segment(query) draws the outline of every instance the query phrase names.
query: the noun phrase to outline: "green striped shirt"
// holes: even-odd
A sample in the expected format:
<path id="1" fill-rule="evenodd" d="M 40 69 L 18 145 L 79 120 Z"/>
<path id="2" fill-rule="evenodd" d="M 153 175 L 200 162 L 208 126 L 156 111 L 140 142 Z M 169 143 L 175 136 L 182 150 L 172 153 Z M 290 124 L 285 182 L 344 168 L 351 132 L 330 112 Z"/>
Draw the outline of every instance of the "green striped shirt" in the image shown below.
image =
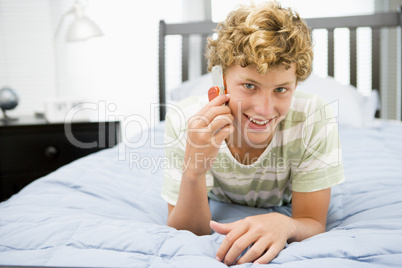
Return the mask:
<path id="1" fill-rule="evenodd" d="M 329 104 L 317 96 L 309 94 L 296 90 L 292 100 L 291 107 L 286 117 L 279 123 L 273 138 L 265 150 L 256 161 L 249 165 L 240 164 L 232 155 L 224 141 L 213 164 L 206 176 L 206 181 L 209 197 L 214 200 L 256 207 L 267 207 L 285 205 L 291 202 L 292 191 L 301 192 L 312 192 L 328 188 L 342 182 L 344 177 L 337 121 Z M 186 139 L 187 120 L 207 104 L 207 96 L 186 98 L 169 111 L 166 117 L 165 144 L 165 153 L 169 163 L 164 170 L 164 183 L 161 196 L 169 203 L 175 206 L 178 198 L 183 167 Z"/>

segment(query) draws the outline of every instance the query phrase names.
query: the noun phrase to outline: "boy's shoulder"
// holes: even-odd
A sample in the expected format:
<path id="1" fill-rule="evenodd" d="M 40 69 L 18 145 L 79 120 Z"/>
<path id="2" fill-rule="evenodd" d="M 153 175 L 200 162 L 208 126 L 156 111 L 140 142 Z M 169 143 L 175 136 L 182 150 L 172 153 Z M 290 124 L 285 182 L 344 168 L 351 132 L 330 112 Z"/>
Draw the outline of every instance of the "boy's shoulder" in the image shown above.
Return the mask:
<path id="1" fill-rule="evenodd" d="M 293 96 L 292 103 L 288 114 L 284 120 L 287 121 L 291 121 L 295 122 L 300 121 L 305 121 L 312 115 L 323 108 L 326 107 L 330 108 L 328 104 L 324 99 L 317 95 L 312 94 L 302 91 L 296 90 Z"/>
<path id="2" fill-rule="evenodd" d="M 169 104 L 167 108 L 168 110 L 166 117 L 166 121 L 177 126 L 185 126 L 187 121 L 194 115 L 199 111 L 208 103 L 208 98 L 206 94 L 201 96 L 192 96 L 184 99 L 176 103 Z"/>

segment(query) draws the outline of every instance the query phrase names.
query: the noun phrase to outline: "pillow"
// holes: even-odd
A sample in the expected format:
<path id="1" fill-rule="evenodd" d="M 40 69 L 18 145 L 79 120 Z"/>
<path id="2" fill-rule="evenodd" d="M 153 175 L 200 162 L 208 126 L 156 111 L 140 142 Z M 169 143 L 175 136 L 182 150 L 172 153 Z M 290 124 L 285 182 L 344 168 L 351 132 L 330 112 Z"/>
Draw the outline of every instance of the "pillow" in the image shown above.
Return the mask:
<path id="1" fill-rule="evenodd" d="M 178 87 L 170 91 L 170 99 L 173 101 L 179 101 L 185 98 L 192 96 L 198 96 L 206 94 L 211 86 L 212 86 L 212 73 L 208 73 L 201 76 L 184 82 Z"/>
<path id="2" fill-rule="evenodd" d="M 379 96 L 377 91 L 373 90 L 370 96 L 365 96 L 357 91 L 356 87 L 349 85 L 344 85 L 335 80 L 333 77 L 321 77 L 313 74 L 305 81 L 300 83 L 297 89 L 308 93 L 317 95 L 321 97 L 331 104 L 335 114 L 338 118 L 339 124 L 344 126 L 365 127 L 372 126 L 374 122 L 375 111 L 379 108 Z"/>
<path id="3" fill-rule="evenodd" d="M 317 95 L 321 97 L 331 104 L 332 107 L 340 125 L 359 127 L 366 127 L 374 125 L 374 116 L 376 111 L 379 107 L 379 96 L 377 91 L 373 90 L 370 96 L 365 96 L 358 92 L 356 88 L 350 85 L 344 85 L 335 80 L 333 77 L 322 77 L 312 74 L 306 81 L 302 82 L 298 85 L 297 89 L 308 93 Z M 208 89 L 212 86 L 212 75 L 210 73 L 185 82 L 170 92 L 170 97 L 172 101 L 179 101 L 190 96 L 197 96 L 207 94 Z"/>

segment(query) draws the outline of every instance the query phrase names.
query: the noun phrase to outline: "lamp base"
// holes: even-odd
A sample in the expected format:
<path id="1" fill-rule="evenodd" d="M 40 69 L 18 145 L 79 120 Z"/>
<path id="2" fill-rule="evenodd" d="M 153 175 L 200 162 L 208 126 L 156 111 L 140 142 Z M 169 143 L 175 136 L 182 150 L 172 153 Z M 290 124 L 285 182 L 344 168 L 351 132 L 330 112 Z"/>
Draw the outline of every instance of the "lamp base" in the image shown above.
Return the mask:
<path id="1" fill-rule="evenodd" d="M 1 109 L 3 113 L 3 118 L 0 119 L 0 121 L 4 122 L 8 122 L 17 121 L 18 119 L 19 118 L 14 118 L 10 117 L 6 114 L 6 110 L 2 109 Z"/>

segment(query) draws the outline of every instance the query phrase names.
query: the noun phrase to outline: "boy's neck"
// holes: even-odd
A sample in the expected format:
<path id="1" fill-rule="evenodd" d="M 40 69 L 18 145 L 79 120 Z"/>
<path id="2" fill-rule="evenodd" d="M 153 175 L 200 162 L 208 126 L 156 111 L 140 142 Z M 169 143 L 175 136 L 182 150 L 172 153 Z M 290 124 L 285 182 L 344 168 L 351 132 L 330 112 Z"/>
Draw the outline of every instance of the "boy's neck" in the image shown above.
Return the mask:
<path id="1" fill-rule="evenodd" d="M 243 139 L 238 140 L 235 134 L 231 139 L 227 138 L 226 141 L 228 147 L 233 157 L 240 163 L 246 165 L 250 165 L 257 161 L 258 159 L 263 153 L 271 142 L 275 133 L 274 130 L 264 143 L 257 146 L 253 146 L 249 144 Z"/>

